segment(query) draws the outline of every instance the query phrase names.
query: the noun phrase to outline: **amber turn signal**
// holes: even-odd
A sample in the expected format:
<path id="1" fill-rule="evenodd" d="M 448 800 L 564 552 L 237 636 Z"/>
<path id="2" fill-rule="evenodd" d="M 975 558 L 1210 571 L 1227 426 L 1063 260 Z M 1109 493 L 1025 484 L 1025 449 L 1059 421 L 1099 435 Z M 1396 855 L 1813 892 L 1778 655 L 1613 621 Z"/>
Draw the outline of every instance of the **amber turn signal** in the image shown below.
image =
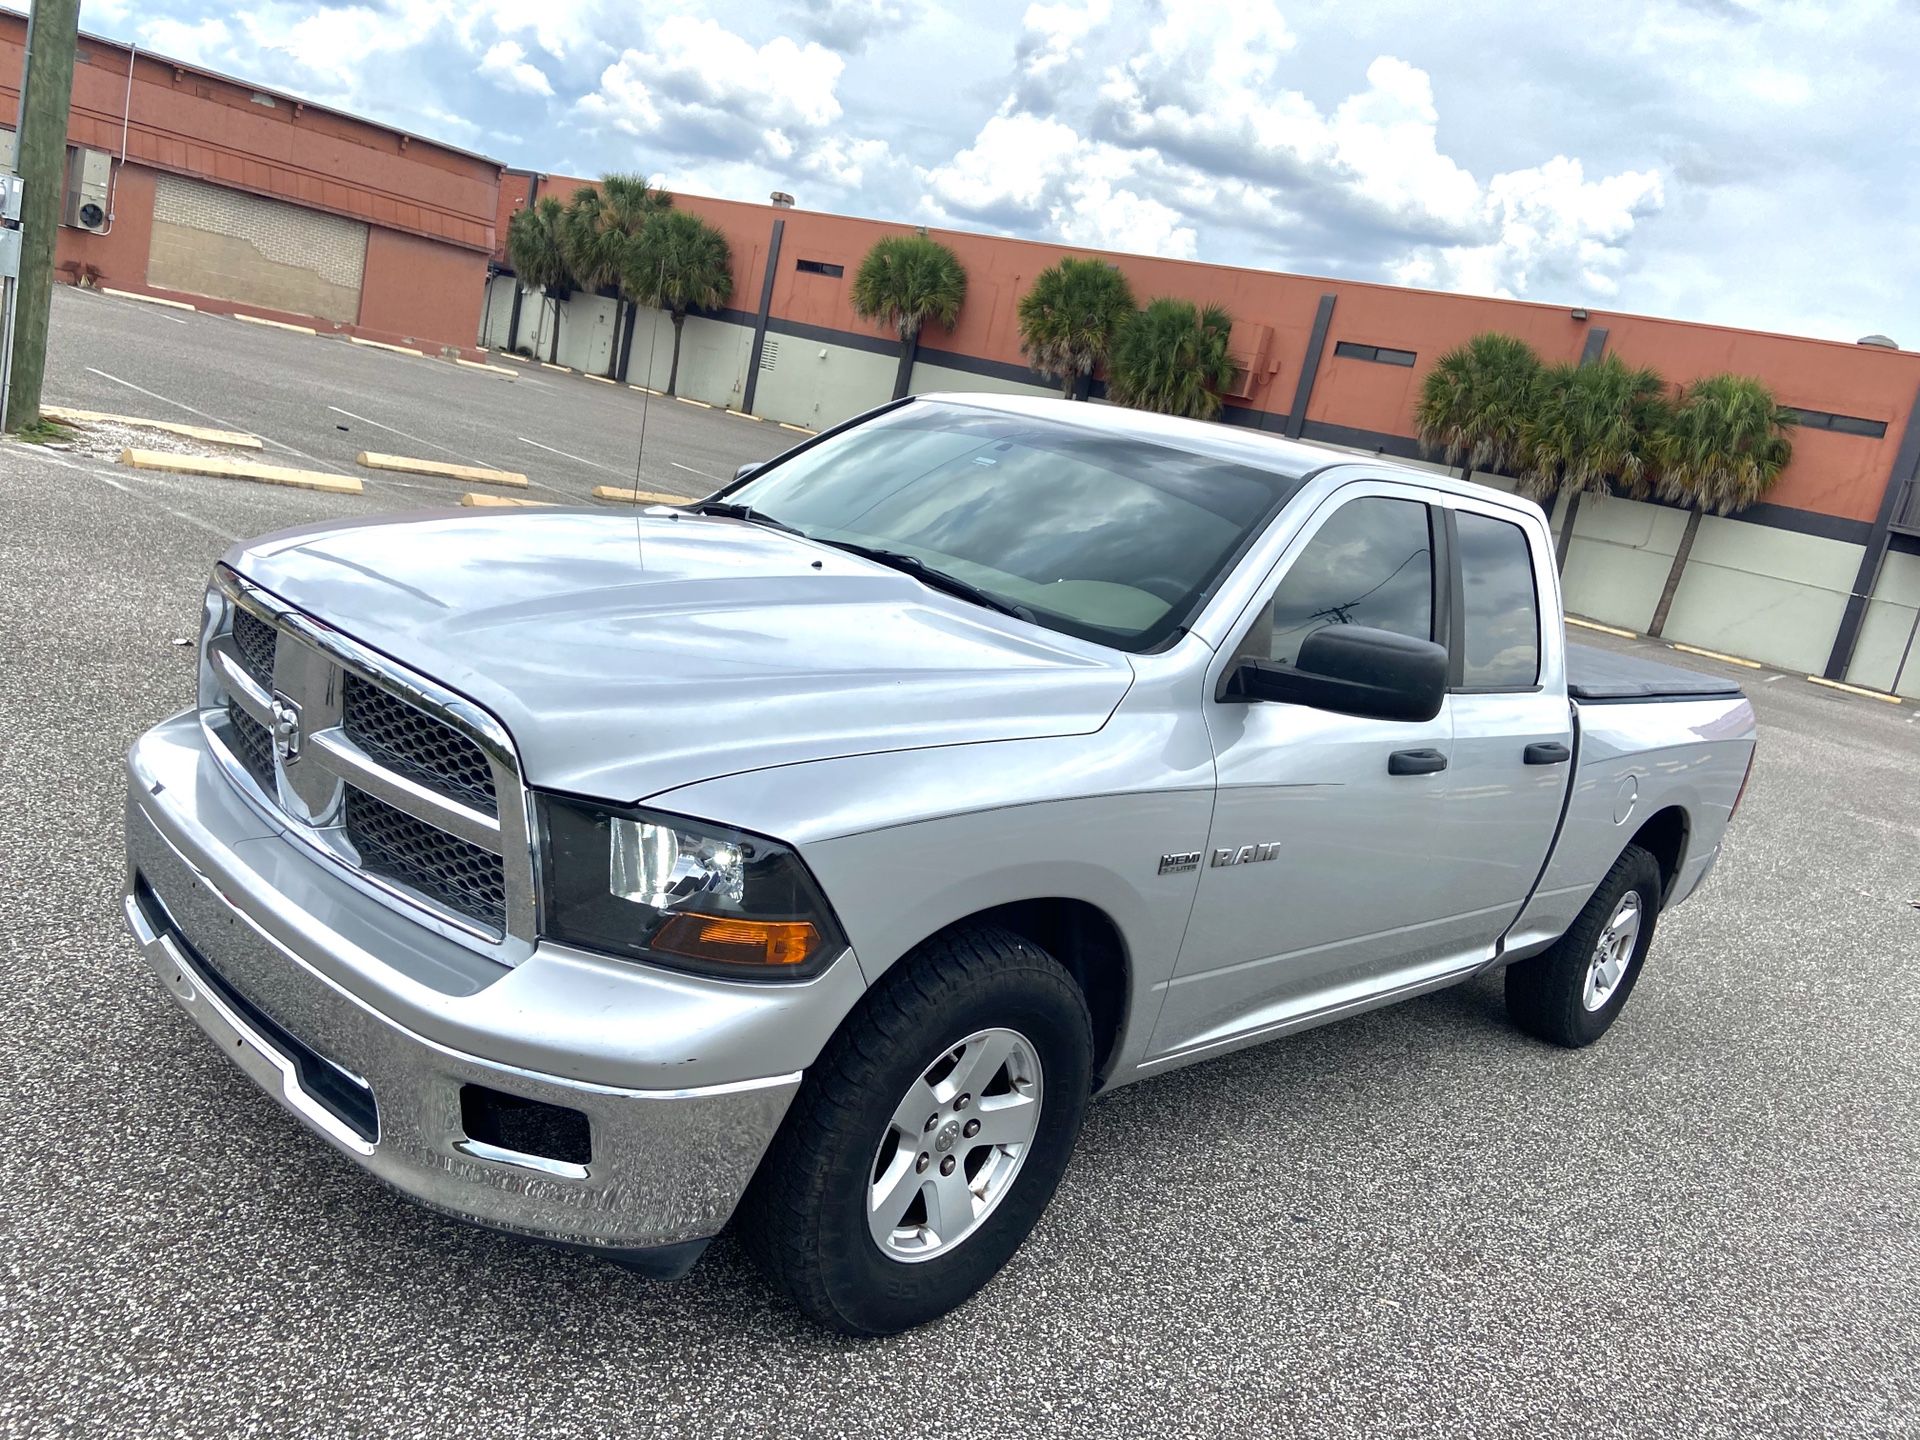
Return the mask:
<path id="1" fill-rule="evenodd" d="M 718 917 L 691 913 L 671 914 L 648 941 L 649 949 L 696 960 L 739 965 L 793 967 L 807 963 L 821 939 L 812 921 L 773 921 Z"/>

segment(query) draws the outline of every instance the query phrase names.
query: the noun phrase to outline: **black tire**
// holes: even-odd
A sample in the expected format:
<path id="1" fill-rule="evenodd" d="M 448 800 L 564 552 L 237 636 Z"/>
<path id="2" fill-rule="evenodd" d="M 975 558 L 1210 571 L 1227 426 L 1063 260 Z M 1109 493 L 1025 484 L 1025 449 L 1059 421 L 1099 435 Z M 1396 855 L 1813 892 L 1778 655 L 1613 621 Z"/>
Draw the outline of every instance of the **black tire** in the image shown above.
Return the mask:
<path id="1" fill-rule="evenodd" d="M 895 965 L 864 1000 L 810 1069 L 740 1208 L 740 1232 L 751 1256 L 809 1317 L 841 1333 L 885 1336 L 931 1321 L 963 1303 L 997 1273 L 1033 1228 L 1056 1188 L 1080 1131 L 1091 1086 L 1093 1047 L 1088 1009 L 1078 986 L 1058 963 L 1036 945 L 1002 928 L 977 925 L 934 938 Z M 869 1227 L 867 1198 L 878 1151 L 897 1105 L 932 1062 L 976 1032 L 997 1027 L 1013 1029 L 1030 1042 L 1044 1077 L 1036 1132 L 1003 1195 L 972 1232 L 941 1253 L 914 1262 L 897 1259 L 882 1249 Z"/>
<path id="2" fill-rule="evenodd" d="M 1507 968 L 1504 989 L 1508 1014 L 1518 1028 L 1544 1041 L 1575 1049 L 1594 1043 L 1612 1026 L 1636 984 L 1656 928 L 1662 885 L 1659 863 L 1645 850 L 1631 845 L 1618 858 L 1566 933 L 1549 950 Z M 1637 892 L 1641 908 L 1639 930 L 1625 971 L 1603 1004 L 1588 1010 L 1583 996 L 1599 940 L 1629 892 Z"/>

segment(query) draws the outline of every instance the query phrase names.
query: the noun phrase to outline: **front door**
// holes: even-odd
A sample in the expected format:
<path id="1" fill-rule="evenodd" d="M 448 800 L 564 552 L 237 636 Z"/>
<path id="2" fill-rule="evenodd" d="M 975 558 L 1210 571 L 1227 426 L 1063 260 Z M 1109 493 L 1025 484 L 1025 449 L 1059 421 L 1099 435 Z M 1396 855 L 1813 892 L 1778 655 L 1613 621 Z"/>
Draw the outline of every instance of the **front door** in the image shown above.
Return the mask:
<path id="1" fill-rule="evenodd" d="M 1393 762 L 1396 754 L 1451 761 L 1455 721 L 1449 705 L 1427 722 L 1390 722 L 1334 714 L 1292 704 L 1224 701 L 1206 699 L 1218 768 L 1215 812 L 1192 918 L 1154 1036 L 1154 1055 L 1205 1050 L 1379 990 L 1385 972 L 1419 963 L 1444 965 L 1471 943 L 1455 912 L 1445 771 Z M 1446 642 L 1448 578 L 1435 560 L 1445 519 L 1419 487 L 1361 480 L 1330 495 L 1281 558 L 1265 600 L 1249 611 L 1235 655 L 1293 662 L 1305 637 L 1321 626 L 1350 622 Z"/>

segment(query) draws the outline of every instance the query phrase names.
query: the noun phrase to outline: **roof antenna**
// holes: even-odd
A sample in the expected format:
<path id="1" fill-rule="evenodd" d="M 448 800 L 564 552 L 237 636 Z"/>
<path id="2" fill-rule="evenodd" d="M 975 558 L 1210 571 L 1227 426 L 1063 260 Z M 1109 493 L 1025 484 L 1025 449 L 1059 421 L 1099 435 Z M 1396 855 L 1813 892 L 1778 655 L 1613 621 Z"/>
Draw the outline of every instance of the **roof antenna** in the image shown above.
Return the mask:
<path id="1" fill-rule="evenodd" d="M 649 383 L 640 387 L 643 398 L 632 498 L 634 504 L 639 504 L 641 477 L 641 469 L 650 403 L 654 391 L 650 383 L 653 378 L 659 333 L 658 320 L 652 326 L 650 339 L 646 379 Z M 666 260 L 663 255 L 661 262 L 660 281 L 655 297 L 662 297 Z M 664 309 L 659 309 L 658 314 L 665 314 Z"/>

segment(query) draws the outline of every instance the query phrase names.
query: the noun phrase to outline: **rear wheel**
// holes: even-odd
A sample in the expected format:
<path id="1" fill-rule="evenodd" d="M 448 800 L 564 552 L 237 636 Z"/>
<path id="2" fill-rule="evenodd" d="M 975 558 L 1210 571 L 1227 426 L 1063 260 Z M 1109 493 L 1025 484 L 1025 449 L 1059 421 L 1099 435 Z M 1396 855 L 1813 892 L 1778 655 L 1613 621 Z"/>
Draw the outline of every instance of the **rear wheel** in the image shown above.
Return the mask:
<path id="1" fill-rule="evenodd" d="M 1661 871 L 1652 854 L 1636 846 L 1626 848 L 1563 937 L 1544 953 L 1512 965 L 1506 972 L 1506 1003 L 1511 1020 L 1521 1029 L 1551 1043 L 1577 1048 L 1597 1041 L 1614 1022 L 1632 991 L 1653 938 L 1661 891 Z"/>
<path id="2" fill-rule="evenodd" d="M 998 1271 L 1034 1226 L 1056 1187 L 1078 1134 L 1091 1084 L 1092 1040 L 1085 998 L 1061 966 L 1031 942 L 1000 928 L 981 926 L 937 937 L 890 970 L 811 1069 L 742 1206 L 742 1235 L 755 1258 L 810 1317 L 843 1333 L 890 1334 L 936 1318 L 966 1300 Z"/>

